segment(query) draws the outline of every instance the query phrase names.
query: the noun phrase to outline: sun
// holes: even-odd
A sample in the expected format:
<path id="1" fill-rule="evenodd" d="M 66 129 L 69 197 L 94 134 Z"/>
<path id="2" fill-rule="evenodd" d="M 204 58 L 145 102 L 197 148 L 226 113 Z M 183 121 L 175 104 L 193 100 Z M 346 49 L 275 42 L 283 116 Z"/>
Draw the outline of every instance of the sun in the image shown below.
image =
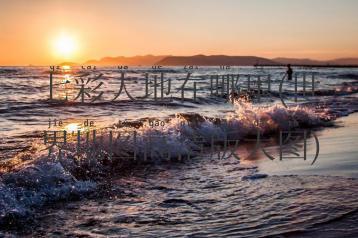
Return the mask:
<path id="1" fill-rule="evenodd" d="M 76 51 L 77 45 L 75 39 L 69 35 L 65 35 L 63 34 L 56 38 L 54 42 L 54 50 L 57 55 L 62 57 L 67 58 L 73 56 L 74 52 Z"/>

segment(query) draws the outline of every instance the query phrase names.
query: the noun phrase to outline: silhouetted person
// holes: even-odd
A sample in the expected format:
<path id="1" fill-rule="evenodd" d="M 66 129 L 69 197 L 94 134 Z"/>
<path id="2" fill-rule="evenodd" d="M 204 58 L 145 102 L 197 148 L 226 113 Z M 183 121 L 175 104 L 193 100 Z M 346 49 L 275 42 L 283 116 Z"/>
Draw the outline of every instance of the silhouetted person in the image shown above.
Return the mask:
<path id="1" fill-rule="evenodd" d="M 288 64 L 287 67 L 287 71 L 286 71 L 288 78 L 288 80 L 292 80 L 293 71 L 290 64 Z"/>

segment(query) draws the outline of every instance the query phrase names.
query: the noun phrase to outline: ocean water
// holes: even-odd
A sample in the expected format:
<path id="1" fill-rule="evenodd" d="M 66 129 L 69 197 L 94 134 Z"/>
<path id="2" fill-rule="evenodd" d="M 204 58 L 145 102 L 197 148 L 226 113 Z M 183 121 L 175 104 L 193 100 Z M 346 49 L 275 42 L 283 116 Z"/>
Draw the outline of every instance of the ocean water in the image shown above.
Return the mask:
<path id="1" fill-rule="evenodd" d="M 260 237 L 278 235 L 298 237 L 322 234 L 326 237 L 336 237 L 342 234 L 350 236 L 357 235 L 357 185 L 356 122 L 358 77 L 358 69 L 331 68 L 295 69 L 298 76 L 297 95 L 294 83 L 284 80 L 279 91 L 285 69 L 277 67 L 265 68 L 243 67 L 222 70 L 212 67 L 204 67 L 191 72 L 190 78 L 186 81 L 187 71 L 178 67 L 165 69 L 163 77 L 163 101 L 161 97 L 161 74 L 141 67 L 126 71 L 126 91 L 137 100 L 130 100 L 123 89 L 120 97 L 115 97 L 121 87 L 121 72 L 114 68 L 87 70 L 75 68 L 53 74 L 53 101 L 49 100 L 50 69 L 45 67 L 0 67 L 0 150 L 1 154 L 0 209 L 0 224 L 5 234 L 44 236 L 50 233 L 54 236 L 125 237 L 131 236 L 159 237 L 204 237 L 213 236 Z M 282 130 L 300 132 L 307 130 L 307 142 L 297 138 L 298 149 L 307 146 L 307 159 L 276 159 L 272 161 L 257 151 L 257 131 L 266 136 L 263 145 L 272 157 L 279 158 L 278 136 Z M 50 156 L 42 138 L 45 130 L 65 130 L 69 131 L 67 144 L 60 150 L 55 145 Z M 223 140 L 228 138 L 240 142 L 240 146 L 234 149 L 237 155 L 224 154 Z M 228 101 L 227 89 L 242 90 L 246 97 L 235 97 Z M 83 104 L 76 98 L 82 83 L 87 89 Z M 311 165 L 317 149 L 314 135 L 318 138 L 320 150 L 317 160 Z M 210 90 L 211 75 L 221 75 L 216 90 L 216 77 L 212 82 L 214 89 Z M 148 97 L 145 97 L 145 72 L 150 72 L 148 79 Z M 86 142 L 86 136 L 92 136 L 95 128 L 97 142 Z M 269 74 L 271 94 L 264 93 Z M 80 130 L 82 145 L 76 144 L 77 130 Z M 85 128 L 84 121 L 93 122 L 93 127 Z M 64 123 L 54 128 L 54 119 Z M 310 91 L 312 87 L 312 74 L 314 74 L 314 94 Z M 93 97 L 102 93 L 102 97 L 92 102 Z M 304 94 L 303 74 L 307 83 Z M 185 99 L 181 100 L 183 82 Z M 260 91 L 258 87 L 258 75 L 261 81 Z M 197 89 L 194 101 L 194 81 Z M 157 101 L 153 100 L 156 89 Z M 251 91 L 247 89 L 249 80 Z M 323 233 L 328 228 L 331 233 Z M 337 138 L 344 141 L 344 146 Z"/>

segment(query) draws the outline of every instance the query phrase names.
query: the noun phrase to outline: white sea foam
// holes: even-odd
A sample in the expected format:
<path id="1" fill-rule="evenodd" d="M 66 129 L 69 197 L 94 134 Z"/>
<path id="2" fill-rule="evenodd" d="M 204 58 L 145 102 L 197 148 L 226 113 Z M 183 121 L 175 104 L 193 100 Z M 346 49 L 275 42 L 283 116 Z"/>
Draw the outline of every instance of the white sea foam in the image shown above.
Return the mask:
<path id="1" fill-rule="evenodd" d="M 49 158 L 40 151 L 25 165 L 21 165 L 14 171 L 5 173 L 1 176 L 0 185 L 0 224 L 7 224 L 16 222 L 20 218 L 30 218 L 33 210 L 49 202 L 68 199 L 74 196 L 81 196 L 96 189 L 96 183 L 91 180 L 99 177 L 116 169 L 125 169 L 123 165 L 134 162 L 134 152 L 136 156 L 136 163 L 145 159 L 152 162 L 158 162 L 172 158 L 184 157 L 189 154 L 197 156 L 202 145 L 207 147 L 213 138 L 219 141 L 225 139 L 228 134 L 233 138 L 239 139 L 255 135 L 259 129 L 262 133 L 273 133 L 281 129 L 287 129 L 291 127 L 324 125 L 324 113 L 318 114 L 306 107 L 300 106 L 292 108 L 286 108 L 282 106 L 256 107 L 247 102 L 237 101 L 235 113 L 229 113 L 224 119 L 210 118 L 194 114 L 179 114 L 168 120 L 163 127 L 153 128 L 146 124 L 137 129 L 122 127 L 113 131 L 112 147 L 110 145 L 109 130 L 104 130 L 98 133 L 97 144 L 91 144 L 90 148 L 81 151 L 80 155 L 77 154 L 76 142 L 69 142 L 62 152 L 61 158 L 54 158 L 59 155 L 59 150 L 55 149 L 53 156 Z M 124 137 L 124 135 L 129 134 L 136 130 L 136 143 L 132 137 Z M 295 123 L 289 124 L 290 117 Z M 119 134 L 123 135 L 117 138 Z"/>
<path id="2" fill-rule="evenodd" d="M 28 221 L 32 216 L 33 210 L 51 202 L 70 199 L 70 198 L 79 197 L 94 190 L 96 185 L 94 182 L 88 181 L 81 181 L 77 180 L 62 167 L 61 163 L 41 157 L 36 160 L 32 163 L 23 167 L 17 171 L 7 173 L 2 175 L 0 185 L 0 225 L 5 226 L 15 224 L 20 221 Z"/>

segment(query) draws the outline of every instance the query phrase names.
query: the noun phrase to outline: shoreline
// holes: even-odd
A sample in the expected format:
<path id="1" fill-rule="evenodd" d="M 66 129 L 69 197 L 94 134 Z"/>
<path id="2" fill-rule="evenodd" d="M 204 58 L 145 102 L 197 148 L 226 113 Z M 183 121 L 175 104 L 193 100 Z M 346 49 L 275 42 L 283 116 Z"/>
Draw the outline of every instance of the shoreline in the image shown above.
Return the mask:
<path id="1" fill-rule="evenodd" d="M 338 118 L 335 123 L 334 127 L 323 128 L 315 133 L 320 141 L 320 153 L 315 165 L 310 165 L 310 163 L 299 160 L 294 160 L 271 161 L 261 155 L 255 162 L 261 172 L 271 175 L 303 175 L 336 176 L 352 178 L 358 178 L 358 167 L 357 163 L 358 145 L 358 113 L 356 112 L 347 116 Z M 307 151 L 308 155 L 314 154 L 314 147 L 311 143 Z M 274 146 L 270 149 L 277 150 L 277 146 Z"/>

